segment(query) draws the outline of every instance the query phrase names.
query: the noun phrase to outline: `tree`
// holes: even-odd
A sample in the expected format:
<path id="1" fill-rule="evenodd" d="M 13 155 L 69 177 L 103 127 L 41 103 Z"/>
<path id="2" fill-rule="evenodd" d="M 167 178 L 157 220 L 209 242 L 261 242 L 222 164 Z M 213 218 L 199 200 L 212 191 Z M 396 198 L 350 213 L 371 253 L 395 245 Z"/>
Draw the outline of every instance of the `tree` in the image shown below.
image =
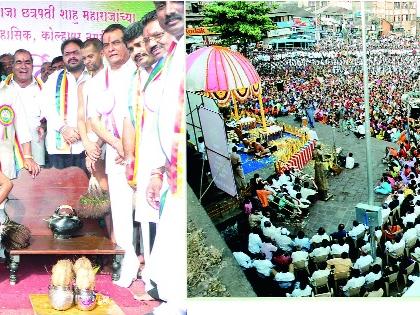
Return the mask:
<path id="1" fill-rule="evenodd" d="M 204 16 L 203 25 L 210 27 L 212 31 L 220 34 L 223 45 L 237 45 L 239 50 L 246 55 L 246 48 L 248 44 L 257 42 L 266 36 L 267 32 L 275 27 L 267 14 L 272 8 L 267 6 L 266 2 L 255 2 L 231 1 L 229 2 L 215 2 L 206 4 L 203 9 Z"/>

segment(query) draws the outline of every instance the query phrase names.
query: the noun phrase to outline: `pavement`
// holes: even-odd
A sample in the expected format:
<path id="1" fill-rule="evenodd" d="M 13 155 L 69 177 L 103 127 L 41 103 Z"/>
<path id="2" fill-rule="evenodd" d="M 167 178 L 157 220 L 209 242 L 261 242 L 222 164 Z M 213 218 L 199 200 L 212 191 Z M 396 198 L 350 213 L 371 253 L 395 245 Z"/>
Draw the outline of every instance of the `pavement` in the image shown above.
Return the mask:
<path id="1" fill-rule="evenodd" d="M 347 230 L 351 229 L 352 222 L 355 218 L 355 206 L 359 203 L 368 203 L 367 163 L 366 150 L 366 139 L 357 139 L 352 133 L 347 136 L 343 133 L 339 132 L 335 128 L 335 137 L 336 147 L 341 147 L 344 153 L 352 152 L 356 162 L 360 164 L 359 167 L 351 170 L 344 169 L 339 176 L 329 176 L 329 193 L 333 194 L 333 197 L 327 201 L 318 201 L 310 208 L 309 215 L 301 221 L 295 222 L 286 222 L 283 224 L 296 233 L 299 229 L 303 229 L 306 235 L 311 236 L 315 234 L 320 226 L 323 226 L 329 234 L 336 231 L 339 223 L 344 223 Z M 395 144 L 374 138 L 371 138 L 372 172 L 372 181 L 371 186 L 373 187 L 380 178 L 386 167 L 382 160 L 386 146 L 395 146 Z M 320 142 L 332 147 L 334 140 L 333 127 L 319 123 L 315 123 L 315 131 L 317 132 Z M 268 167 L 246 175 L 247 180 L 252 177 L 254 173 L 258 173 L 264 178 L 274 173 L 274 167 Z M 278 122 L 300 127 L 300 124 L 294 121 L 292 116 L 278 118 Z M 313 162 L 302 170 L 306 173 L 313 174 Z M 375 194 L 375 205 L 381 205 L 384 198 Z"/>

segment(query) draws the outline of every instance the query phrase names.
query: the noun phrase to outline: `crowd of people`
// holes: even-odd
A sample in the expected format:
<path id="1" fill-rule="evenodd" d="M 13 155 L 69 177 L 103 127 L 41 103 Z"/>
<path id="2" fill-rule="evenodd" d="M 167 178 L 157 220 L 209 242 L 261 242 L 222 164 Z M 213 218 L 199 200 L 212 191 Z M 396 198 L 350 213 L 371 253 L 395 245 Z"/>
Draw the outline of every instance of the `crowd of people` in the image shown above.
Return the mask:
<path id="1" fill-rule="evenodd" d="M 307 116 L 313 116 L 314 120 L 339 127 L 339 130 L 348 134 L 357 130 L 358 125 L 363 122 L 365 114 L 363 96 L 360 92 L 363 88 L 363 79 L 360 40 L 356 40 L 349 44 L 341 45 L 335 40 L 320 43 L 314 50 L 279 52 L 251 52 L 251 60 L 261 76 L 264 87 L 265 106 L 269 108 L 269 114 L 276 113 L 293 114 L 298 117 Z M 416 65 L 420 59 L 418 42 L 405 38 L 397 39 L 388 39 L 372 40 L 367 43 L 370 98 L 371 135 L 379 139 L 396 142 L 407 132 L 407 106 L 402 100 L 402 95 L 418 88 L 418 73 Z M 420 138 L 420 131 L 418 124 L 411 119 L 409 123 L 411 139 L 416 143 Z M 258 110 L 258 105 L 253 103 L 246 106 Z"/>
<path id="2" fill-rule="evenodd" d="M 301 204 L 310 205 L 317 200 L 318 194 L 307 178 L 291 170 L 264 181 L 257 174 L 250 181 L 252 197 L 244 199 L 242 212 L 237 221 L 237 238 L 233 241 L 227 239 L 235 258 L 249 280 L 258 296 L 278 296 L 297 297 L 322 296 L 366 296 L 373 297 L 402 295 L 419 278 L 414 275 L 415 265 L 420 259 L 420 189 L 417 185 L 418 163 L 408 170 L 404 167 L 409 183 L 395 186 L 389 172 L 384 173 L 383 180 L 393 183 L 391 191 L 382 205 L 380 222 L 371 236 L 367 225 L 354 220 L 351 228 L 347 230 L 344 224 L 339 223 L 336 231 L 328 234 L 321 225 L 316 234 L 307 236 L 301 229 L 293 236 L 283 222 L 284 216 L 294 216 L 303 214 L 292 211 L 298 207 L 305 211 Z M 398 291 L 392 291 L 389 286 L 394 278 L 405 285 Z M 375 238 L 375 249 L 376 259 L 372 257 L 371 237 Z M 282 190 L 281 197 L 275 187 L 280 186 Z M 283 203 L 278 200 L 287 196 Z"/>
<path id="3" fill-rule="evenodd" d="M 384 198 L 380 221 L 374 233 L 370 235 L 369 227 L 355 220 L 349 230 L 340 222 L 336 231 L 328 234 L 322 226 L 315 235 L 306 236 L 302 230 L 293 235 L 279 218 L 279 213 L 296 216 L 296 208 L 305 211 L 305 205 L 310 206 L 320 195 L 318 187 L 311 185 L 307 178 L 302 180 L 294 172 L 287 171 L 264 181 L 257 175 L 250 181 L 252 197 L 244 201 L 243 210 L 237 222 L 238 242 L 230 243 L 233 254 L 259 296 L 288 296 L 293 297 L 316 296 L 380 296 L 401 295 L 419 278 L 414 275 L 415 263 L 420 260 L 420 170 L 417 143 L 420 138 L 420 130 L 413 119 L 409 120 L 410 134 L 407 134 L 407 106 L 401 99 L 403 94 L 418 89 L 418 76 L 416 68 L 419 57 L 419 43 L 410 38 L 372 40 L 368 42 L 368 59 L 370 98 L 371 135 L 379 139 L 395 142 L 400 148 L 387 147 L 383 161 L 389 166 L 374 188 L 375 193 Z M 317 121 L 338 127 L 340 132 L 352 133 L 358 138 L 363 138 L 366 133 L 364 126 L 363 81 L 360 40 L 345 44 L 327 38 L 315 50 L 278 52 L 274 51 L 254 52 L 249 56 L 263 78 L 265 114 L 277 116 L 292 114 L 308 117 L 310 128 Z M 244 105 L 244 113 L 248 116 L 257 115 L 259 110 L 258 104 L 249 102 Z M 345 167 L 350 169 L 356 167 L 352 153 L 346 157 Z M 394 279 L 405 284 L 398 292 L 389 290 Z M 289 202 L 280 207 L 278 192 Z M 375 256 L 372 252 L 371 237 L 376 241 Z M 283 212 L 286 204 L 293 211 Z M 280 192 L 276 185 L 280 182 Z"/>
<path id="4" fill-rule="evenodd" d="M 137 277 L 140 263 L 134 248 L 136 242 L 143 242 L 145 264 L 142 275 L 147 294 L 134 297 L 141 300 L 152 299 L 166 301 L 154 310 L 154 314 L 185 314 L 186 278 L 183 267 L 186 260 L 185 236 L 186 224 L 184 173 L 185 152 L 184 111 L 184 67 L 185 63 L 184 32 L 184 3 L 179 1 L 154 1 L 155 9 L 127 27 L 113 23 L 104 29 L 101 40 L 90 37 L 84 41 L 77 38 L 68 39 L 61 43 L 62 56 L 42 65 L 40 78 L 34 78 L 33 61 L 29 46 L 12 53 L 0 55 L 1 72 L 0 105 L 0 216 L 2 224 L 7 216 L 5 209 L 6 197 L 11 188 L 10 180 L 15 179 L 21 169 L 27 169 L 35 179 L 43 167 L 64 168 L 74 166 L 83 169 L 87 176 L 96 176 L 103 189 L 109 191 L 111 206 L 112 228 L 115 241 L 125 252 L 121 265 L 120 278 L 113 283 L 128 288 Z M 133 212 L 135 208 L 135 221 L 141 222 L 141 240 L 133 240 Z M 171 269 L 166 265 L 171 260 Z"/>

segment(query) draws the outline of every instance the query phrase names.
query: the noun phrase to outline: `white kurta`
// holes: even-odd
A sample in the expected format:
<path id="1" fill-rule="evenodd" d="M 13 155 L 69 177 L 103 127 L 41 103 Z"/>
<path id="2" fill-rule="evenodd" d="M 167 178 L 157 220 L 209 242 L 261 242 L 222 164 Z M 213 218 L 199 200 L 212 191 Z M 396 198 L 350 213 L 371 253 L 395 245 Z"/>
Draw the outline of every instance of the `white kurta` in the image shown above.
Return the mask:
<path id="1" fill-rule="evenodd" d="M 40 165 L 45 165 L 45 143 L 44 139 L 39 140 L 37 129 L 40 125 L 41 115 L 41 109 L 37 101 L 39 97 L 41 92 L 41 88 L 36 80 L 33 78 L 31 83 L 27 87 L 23 88 L 18 85 L 12 78 L 9 85 L 4 87 L 12 90 L 12 92 L 17 94 L 21 100 L 24 108 L 32 139 L 31 144 L 31 149 L 33 158 L 36 163 Z"/>
<path id="2" fill-rule="evenodd" d="M 152 154 L 150 154 L 150 148 L 156 145 L 158 140 L 156 130 L 156 122 L 158 109 L 160 104 L 159 99 L 162 94 L 162 80 L 159 79 L 149 83 L 146 90 L 143 94 L 143 98 L 141 103 L 145 112 L 145 118 L 141 135 L 141 140 L 136 155 L 138 157 L 137 182 L 135 220 L 139 222 L 159 222 L 159 211 L 156 210 L 149 205 L 146 199 L 146 190 L 150 174 L 154 166 L 154 161 L 156 157 Z M 149 74 L 143 70 L 140 75 L 141 87 L 143 88 Z"/>
<path id="3" fill-rule="evenodd" d="M 16 170 L 14 158 L 14 147 L 15 131 L 18 136 L 20 144 L 27 143 L 32 140 L 26 116 L 22 102 L 19 97 L 9 89 L 5 88 L 0 88 L 0 106 L 5 105 L 10 105 L 14 112 L 14 122 L 9 126 L 3 126 L 0 122 L 0 162 L 2 171 L 7 178 L 12 179 L 16 178 L 18 169 Z M 7 140 L 3 135 L 7 134 Z"/>
<path id="4" fill-rule="evenodd" d="M 123 120 L 127 113 L 127 109 L 130 81 L 136 69 L 135 65 L 130 58 L 121 68 L 115 70 L 104 68 L 91 79 L 87 87 L 88 109 L 88 117 L 100 117 L 105 122 L 107 122 L 106 127 L 109 132 L 122 136 L 123 128 Z M 125 250 L 125 254 L 122 264 L 121 274 L 128 273 L 137 272 L 138 265 L 138 261 L 133 244 L 133 221 L 132 217 L 133 209 L 133 189 L 128 185 L 125 174 L 125 165 L 120 165 L 115 163 L 115 159 L 118 155 L 117 151 L 111 146 L 106 144 L 105 171 L 108 176 L 109 189 L 114 233 L 117 244 Z M 109 87 L 107 88 L 105 83 L 106 71 L 108 71 Z"/>
<path id="5" fill-rule="evenodd" d="M 38 103 L 41 108 L 41 116 L 47 118 L 47 124 L 46 147 L 49 154 L 80 154 L 84 149 L 81 141 L 78 141 L 70 146 L 68 150 L 61 150 L 56 148 L 56 131 L 58 131 L 66 124 L 71 127 L 77 128 L 78 93 L 77 92 L 79 84 L 80 84 L 90 77 L 86 69 L 77 80 L 70 72 L 67 72 L 68 87 L 67 106 L 67 120 L 65 123 L 56 111 L 56 88 L 59 74 L 63 71 L 57 71 L 50 75 L 47 81 L 44 85 L 38 101 Z"/>
<path id="6" fill-rule="evenodd" d="M 154 245 L 151 255 L 151 262 L 150 279 L 156 283 L 160 298 L 178 305 L 183 305 L 186 298 L 186 212 L 185 179 L 184 179 L 180 194 L 174 195 L 168 190 L 163 211 L 161 215 Z M 181 85 L 184 81 L 185 65 L 185 38 L 183 37 L 178 43 L 171 62 L 162 74 L 163 86 L 163 90 L 158 113 L 157 131 L 161 148 L 158 152 L 152 152 L 155 157 L 155 168 L 164 165 L 163 160 L 168 160 L 171 156 L 171 151 L 174 138 L 174 127 L 178 109 L 178 103 Z M 170 262 L 170 268 L 168 268 L 168 262 Z"/>

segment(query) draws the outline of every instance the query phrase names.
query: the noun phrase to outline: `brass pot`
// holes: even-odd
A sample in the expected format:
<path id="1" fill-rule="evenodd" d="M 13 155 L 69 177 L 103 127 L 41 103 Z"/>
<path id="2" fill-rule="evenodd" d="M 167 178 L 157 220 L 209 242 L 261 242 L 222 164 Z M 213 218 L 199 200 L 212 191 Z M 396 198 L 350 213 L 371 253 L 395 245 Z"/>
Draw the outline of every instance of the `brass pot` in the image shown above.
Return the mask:
<path id="1" fill-rule="evenodd" d="M 74 298 L 74 294 L 72 289 L 70 286 L 66 287 L 60 286 L 56 286 L 50 285 L 48 288 L 48 293 L 49 301 L 52 307 L 57 310 L 62 311 L 62 310 L 66 310 L 72 307 Z"/>
<path id="2" fill-rule="evenodd" d="M 75 288 L 75 301 L 76 307 L 80 310 L 84 311 L 88 311 L 93 309 L 96 307 L 97 299 L 96 294 L 94 290 L 86 289 L 80 290 L 82 289 Z"/>

